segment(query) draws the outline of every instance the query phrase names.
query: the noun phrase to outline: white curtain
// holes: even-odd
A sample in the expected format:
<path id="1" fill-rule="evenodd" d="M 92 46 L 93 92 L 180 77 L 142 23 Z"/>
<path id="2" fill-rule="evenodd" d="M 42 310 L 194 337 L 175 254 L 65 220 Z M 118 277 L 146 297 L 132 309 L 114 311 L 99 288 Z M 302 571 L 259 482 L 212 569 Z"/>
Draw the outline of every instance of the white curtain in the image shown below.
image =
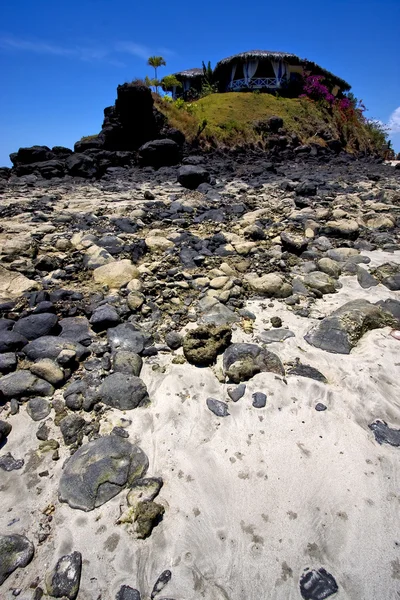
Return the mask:
<path id="1" fill-rule="evenodd" d="M 189 79 L 185 79 L 183 83 L 183 89 L 184 91 L 188 91 L 190 88 L 190 81 Z"/>
<path id="2" fill-rule="evenodd" d="M 254 76 L 257 70 L 259 61 L 257 60 L 259 59 L 252 59 L 254 60 L 249 60 L 247 66 L 247 70 L 248 80 L 251 80 Z"/>
<path id="3" fill-rule="evenodd" d="M 276 78 L 280 78 L 281 65 L 281 61 L 275 60 L 271 60 L 271 62 L 275 75 Z"/>
<path id="4" fill-rule="evenodd" d="M 231 82 L 232 83 L 233 82 L 235 77 L 236 71 L 237 66 L 235 62 L 232 66 L 231 77 L 230 83 Z"/>

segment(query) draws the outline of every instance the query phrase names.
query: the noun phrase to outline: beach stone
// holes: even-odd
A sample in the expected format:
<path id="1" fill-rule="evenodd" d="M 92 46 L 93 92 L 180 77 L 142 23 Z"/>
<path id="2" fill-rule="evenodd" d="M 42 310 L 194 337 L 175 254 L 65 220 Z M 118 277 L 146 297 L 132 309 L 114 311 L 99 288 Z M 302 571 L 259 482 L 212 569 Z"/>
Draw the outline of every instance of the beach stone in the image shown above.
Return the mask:
<path id="1" fill-rule="evenodd" d="M 271 273 L 260 276 L 253 273 L 249 273 L 244 276 L 244 281 L 247 283 L 251 290 L 268 297 L 286 298 L 292 294 L 292 286 L 284 281 L 280 274 L 276 273 Z"/>
<path id="2" fill-rule="evenodd" d="M 337 278 L 341 275 L 341 268 L 338 262 L 328 257 L 323 257 L 317 261 L 318 269 L 322 272 L 332 277 Z"/>
<path id="3" fill-rule="evenodd" d="M 46 577 L 46 583 L 47 593 L 54 598 L 67 598 L 70 600 L 75 600 L 78 594 L 80 585 L 82 565 L 82 556 L 80 552 L 75 552 L 61 557 L 58 561 L 55 567 Z"/>
<path id="4" fill-rule="evenodd" d="M 0 352 L 1 354 L 19 350 L 25 346 L 28 341 L 26 338 L 16 331 L 2 330 L 0 340 Z"/>
<path id="5" fill-rule="evenodd" d="M 357 276 L 357 280 L 360 285 L 363 289 L 369 289 L 367 288 L 373 287 L 379 284 L 379 282 L 365 269 L 359 266 L 357 266 L 356 270 Z"/>
<path id="6" fill-rule="evenodd" d="M 360 299 L 349 302 L 333 312 L 330 316 L 326 317 L 305 335 L 304 338 L 309 344 L 328 352 L 334 353 L 349 354 L 351 350 L 365 333 L 370 330 L 387 326 L 396 326 L 396 320 L 392 315 L 384 311 L 378 306 L 372 304 L 365 300 Z"/>
<path id="7" fill-rule="evenodd" d="M 133 310 L 138 310 L 143 304 L 145 300 L 145 296 L 140 291 L 132 290 L 129 294 L 127 298 L 127 304 L 130 310 L 135 311 Z M 134 281 L 138 281 L 136 280 L 131 280 Z"/>
<path id="8" fill-rule="evenodd" d="M 15 353 L 13 352 L 8 352 L 6 353 L 0 354 L 0 373 L 2 374 L 6 374 L 10 372 L 15 370 L 17 366 L 17 358 Z"/>
<path id="9" fill-rule="evenodd" d="M 44 336 L 28 343 L 22 350 L 22 351 L 30 360 L 35 361 L 39 359 L 47 358 L 55 360 L 63 350 L 69 350 L 74 352 L 78 360 L 81 360 L 87 357 L 90 353 L 89 349 L 78 343 L 61 337 L 49 336 Z"/>
<path id="10" fill-rule="evenodd" d="M 89 321 L 95 331 L 98 332 L 103 331 L 111 327 L 118 325 L 120 321 L 120 318 L 116 309 L 108 304 L 104 304 L 106 305 L 99 306 L 93 313 Z"/>
<path id="11" fill-rule="evenodd" d="M 125 585 L 122 585 L 115 598 L 115 600 L 141 600 L 141 596 L 138 590 L 134 589 L 129 586 Z"/>
<path id="12" fill-rule="evenodd" d="M 183 339 L 183 350 L 185 358 L 192 364 L 199 366 L 208 366 L 214 363 L 218 354 L 224 351 L 230 343 L 232 333 L 231 328 L 225 325 L 218 326 L 210 325 L 202 325 L 188 332 Z"/>
<path id="13" fill-rule="evenodd" d="M 237 387 L 233 388 L 228 388 L 227 392 L 232 401 L 236 402 L 244 396 L 246 389 L 246 385 L 244 384 L 239 384 Z"/>
<path id="14" fill-rule="evenodd" d="M 86 347 L 90 345 L 92 341 L 93 334 L 90 329 L 90 325 L 88 319 L 82 316 L 76 317 L 68 317 L 60 320 L 59 324 L 61 328 L 60 338 L 64 338 L 73 342 L 78 343 Z"/>
<path id="15" fill-rule="evenodd" d="M 153 166 L 157 168 L 163 166 L 169 166 L 177 164 L 180 158 L 180 147 L 173 139 L 157 139 L 147 142 L 138 149 L 141 164 Z"/>
<path id="16" fill-rule="evenodd" d="M 252 406 L 256 408 L 264 408 L 266 405 L 267 396 L 264 393 L 260 392 L 254 392 L 252 396 L 253 400 L 252 401 Z"/>
<path id="17" fill-rule="evenodd" d="M 148 458 L 138 446 L 134 446 L 128 441 L 118 436 L 108 436 L 99 438 L 79 448 L 66 462 L 60 479 L 59 490 L 60 501 L 68 503 L 70 507 L 86 511 L 90 511 L 100 506 L 112 498 L 125 488 L 144 476 L 148 467 Z"/>
<path id="18" fill-rule="evenodd" d="M 144 335 L 139 331 L 137 331 L 131 323 L 124 323 L 113 328 L 107 329 L 107 338 L 113 352 L 117 350 L 124 350 L 139 354 L 144 350 Z"/>
<path id="19" fill-rule="evenodd" d="M 58 319 L 56 315 L 52 313 L 41 313 L 30 315 L 19 320 L 15 325 L 13 330 L 23 336 L 29 341 L 51 334 L 55 327 L 58 321 Z"/>
<path id="20" fill-rule="evenodd" d="M 99 389 L 99 395 L 102 402 L 108 405 L 121 410 L 130 410 L 138 407 L 147 405 L 149 402 L 149 398 L 145 384 L 140 378 L 132 375 L 128 375 L 124 373 L 117 372 L 112 374 L 105 378 Z"/>
<path id="21" fill-rule="evenodd" d="M 50 359 L 44 358 L 45 359 L 40 359 L 31 366 L 30 369 L 31 373 L 40 377 L 55 386 L 59 385 L 63 383 L 65 377 L 64 372 L 57 363 Z"/>
<path id="22" fill-rule="evenodd" d="M 315 271 L 308 274 L 304 277 L 304 284 L 312 290 L 318 292 L 322 294 L 335 293 L 336 291 L 336 281 L 324 272 Z"/>
<path id="23" fill-rule="evenodd" d="M 150 536 L 153 529 L 161 520 L 165 510 L 163 506 L 152 501 L 148 501 L 144 502 L 140 502 L 135 509 L 134 522 L 135 520 L 135 532 L 138 539 L 145 539 Z"/>
<path id="24" fill-rule="evenodd" d="M 195 190 L 200 184 L 205 183 L 209 183 L 211 178 L 209 172 L 203 167 L 199 165 L 183 165 L 178 171 L 178 182 L 184 187 L 188 189 Z"/>
<path id="25" fill-rule="evenodd" d="M 283 251 L 287 251 L 293 254 L 299 255 L 307 249 L 309 241 L 308 239 L 300 235 L 283 232 L 280 235 L 281 243 Z"/>
<path id="26" fill-rule="evenodd" d="M 207 406 L 211 412 L 213 412 L 216 416 L 223 417 L 227 416 L 231 413 L 228 412 L 228 405 L 224 402 L 212 398 L 208 398 L 206 401 Z"/>
<path id="27" fill-rule="evenodd" d="M 378 420 L 368 426 L 373 431 L 376 441 L 380 444 L 386 443 L 393 446 L 398 447 L 400 446 L 400 430 L 391 428 L 383 421 Z"/>
<path id="28" fill-rule="evenodd" d="M 88 269 L 93 270 L 104 265 L 115 262 L 115 260 L 109 252 L 104 248 L 102 248 L 95 244 L 90 246 L 90 247 L 86 249 L 83 259 L 83 265 Z"/>
<path id="29" fill-rule="evenodd" d="M 323 412 L 323 411 L 327 410 L 327 406 L 322 403 L 317 403 L 315 406 L 315 410 L 319 412 Z"/>
<path id="30" fill-rule="evenodd" d="M 258 340 L 264 343 L 268 344 L 278 342 L 282 342 L 287 339 L 291 337 L 295 337 L 295 334 L 291 331 L 287 329 L 283 329 L 266 330 L 258 334 Z"/>
<path id="31" fill-rule="evenodd" d="M 39 397 L 33 398 L 28 401 L 26 405 L 26 409 L 29 416 L 35 421 L 40 421 L 47 417 L 51 413 L 51 408 L 49 403 L 46 399 Z"/>
<path id="32" fill-rule="evenodd" d="M 4 441 L 12 430 L 12 425 L 6 421 L 0 420 L 0 443 L 4 442 Z"/>
<path id="33" fill-rule="evenodd" d="M 166 570 L 161 573 L 161 574 L 157 579 L 153 587 L 150 598 L 153 600 L 164 588 L 169 582 L 171 580 L 172 574 L 170 570 Z"/>
<path id="34" fill-rule="evenodd" d="M 182 337 L 179 333 L 174 331 L 169 331 L 165 336 L 165 341 L 168 347 L 173 350 L 176 350 L 182 346 Z"/>
<path id="35" fill-rule="evenodd" d="M 139 354 L 128 351 L 122 350 L 117 350 L 112 356 L 112 367 L 115 372 L 123 373 L 129 375 L 133 375 L 139 377 L 142 367 L 143 361 Z"/>
<path id="36" fill-rule="evenodd" d="M 323 568 L 311 570 L 306 570 L 300 578 L 300 591 L 301 595 L 304 600 L 324 600 L 329 597 L 338 592 L 339 588 L 334 577 Z"/>
<path id="37" fill-rule="evenodd" d="M 372 275 L 381 283 L 385 286 L 392 291 L 396 291 L 400 290 L 400 265 L 396 263 L 385 263 L 371 270 Z"/>
<path id="38" fill-rule="evenodd" d="M 384 311 L 389 313 L 400 322 L 400 301 L 392 299 L 387 299 L 385 300 L 381 300 L 377 302 L 376 301 L 376 305 L 381 307 Z"/>
<path id="39" fill-rule="evenodd" d="M 339 219 L 335 220 L 328 221 L 324 227 L 322 227 L 321 232 L 326 236 L 338 237 L 342 238 L 351 239 L 356 239 L 359 234 L 359 226 L 356 220 L 352 219 Z"/>
<path id="40" fill-rule="evenodd" d="M 254 344 L 240 343 L 230 345 L 225 351 L 223 358 L 223 365 L 224 373 L 230 381 L 237 383 L 248 380 L 258 373 L 263 372 L 273 372 L 280 375 L 284 375 L 284 369 L 279 357 L 275 354 Z"/>
<path id="41" fill-rule="evenodd" d="M 166 238 L 161 236 L 149 236 L 145 238 L 145 243 L 148 249 L 154 252 L 158 251 L 162 252 L 174 247 L 174 243 Z"/>
<path id="42" fill-rule="evenodd" d="M 323 383 L 328 383 L 328 382 L 324 375 L 320 371 L 315 368 L 311 366 L 302 364 L 299 364 L 287 370 L 287 375 L 293 375 L 297 376 L 310 378 Z"/>
<path id="43" fill-rule="evenodd" d="M 44 396 L 49 396 L 54 393 L 54 389 L 52 385 L 34 375 L 30 371 L 24 370 L 18 370 L 17 372 L 11 373 L 0 378 L 0 399 L 3 398 L 7 400 L 24 396 L 33 396 L 37 395 Z"/>
<path id="44" fill-rule="evenodd" d="M 35 289 L 38 289 L 39 285 L 37 282 L 29 279 L 19 272 L 7 270 L 7 269 L 0 265 L 0 301 L 19 298 L 24 292 Z"/>
<path id="45" fill-rule="evenodd" d="M 31 561 L 34 555 L 34 545 L 25 536 L 16 534 L 12 535 L 0 535 L 0 586 L 18 567 L 22 568 L 27 566 Z"/>
<path id="46" fill-rule="evenodd" d="M 83 428 L 85 427 L 86 423 L 84 419 L 78 415 L 71 414 L 64 417 L 60 422 L 60 429 L 63 436 L 64 441 L 67 446 L 71 445 L 77 442 L 81 444 L 83 437 Z"/>
<path id="47" fill-rule="evenodd" d="M 128 283 L 133 279 L 139 278 L 140 274 L 138 270 L 129 259 L 124 259 L 101 266 L 97 268 L 93 271 L 93 276 L 95 283 L 105 286 L 111 289 L 119 289 Z"/>
<path id="48" fill-rule="evenodd" d="M 216 301 L 199 317 L 198 322 L 201 324 L 208 325 L 206 324 L 218 326 L 227 325 L 231 323 L 239 322 L 241 320 L 239 315 L 226 306 L 220 302 L 215 298 L 212 299 Z"/>
<path id="49" fill-rule="evenodd" d="M 8 453 L 0 457 L 0 469 L 1 469 L 8 472 L 21 469 L 24 465 L 24 460 L 22 459 L 18 459 L 18 460 L 13 457 L 11 453 Z"/>
<path id="50" fill-rule="evenodd" d="M 345 262 L 359 255 L 360 253 L 359 249 L 343 247 L 341 248 L 336 248 L 327 250 L 326 256 L 331 259 L 338 262 Z"/>
<path id="51" fill-rule="evenodd" d="M 160 478 L 145 478 L 136 480 L 132 485 L 127 497 L 127 502 L 129 506 L 135 507 L 139 502 L 144 501 L 150 501 L 154 499 L 159 493 L 163 485 L 163 480 Z"/>

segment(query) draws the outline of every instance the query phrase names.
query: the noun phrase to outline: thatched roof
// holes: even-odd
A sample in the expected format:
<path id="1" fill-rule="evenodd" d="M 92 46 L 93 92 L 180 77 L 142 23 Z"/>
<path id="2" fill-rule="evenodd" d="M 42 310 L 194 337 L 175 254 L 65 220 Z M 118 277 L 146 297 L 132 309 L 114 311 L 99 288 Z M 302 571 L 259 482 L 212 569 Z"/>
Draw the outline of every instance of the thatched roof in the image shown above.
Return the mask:
<path id="1" fill-rule="evenodd" d="M 224 71 L 230 67 L 233 62 L 244 62 L 249 59 L 268 59 L 272 60 L 281 59 L 293 65 L 302 65 L 313 73 L 322 75 L 328 79 L 333 83 L 338 85 L 343 90 L 348 90 L 352 87 L 346 81 L 313 62 L 306 59 L 302 59 L 296 55 L 288 52 L 265 50 L 252 50 L 234 55 L 223 59 L 216 64 L 214 72 L 217 79 L 222 75 Z"/>
<path id="2" fill-rule="evenodd" d="M 203 76 L 203 69 L 199 68 L 191 68 L 193 69 L 184 70 L 173 74 L 178 78 L 180 77 L 189 78 L 195 78 L 201 76 Z"/>

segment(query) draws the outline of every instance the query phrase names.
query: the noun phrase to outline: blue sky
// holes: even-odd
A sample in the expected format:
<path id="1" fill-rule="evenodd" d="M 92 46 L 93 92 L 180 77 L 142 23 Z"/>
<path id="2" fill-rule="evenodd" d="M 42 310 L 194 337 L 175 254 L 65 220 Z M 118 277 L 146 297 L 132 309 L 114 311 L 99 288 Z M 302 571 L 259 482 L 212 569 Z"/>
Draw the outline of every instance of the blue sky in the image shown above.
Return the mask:
<path id="1" fill-rule="evenodd" d="M 81 136 L 97 133 L 101 127 L 104 107 L 114 104 L 116 85 L 153 72 L 146 65 L 147 56 L 162 54 L 168 63 L 159 75 L 201 65 L 201 60 L 215 62 L 224 57 L 253 48 L 288 51 L 315 61 L 351 83 L 354 94 L 363 100 L 369 110 L 367 116 L 391 124 L 393 146 L 400 152 L 400 0 L 298 0 L 245 2 L 236 0 L 205 0 L 201 2 L 153 0 L 149 3 L 133 0 L 1 0 L 0 5 L 0 165 L 9 165 L 8 155 L 20 147 L 36 144 L 72 146 Z"/>

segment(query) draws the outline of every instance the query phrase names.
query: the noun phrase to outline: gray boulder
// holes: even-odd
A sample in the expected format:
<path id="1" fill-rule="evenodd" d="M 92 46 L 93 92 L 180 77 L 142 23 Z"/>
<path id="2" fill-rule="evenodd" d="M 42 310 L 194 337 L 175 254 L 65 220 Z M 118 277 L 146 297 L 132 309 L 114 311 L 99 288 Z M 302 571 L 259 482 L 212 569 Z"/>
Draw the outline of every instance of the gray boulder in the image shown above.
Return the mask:
<path id="1" fill-rule="evenodd" d="M 0 584 L 1 586 L 11 573 L 12 574 L 18 567 L 26 567 L 32 559 L 34 554 L 34 546 L 25 536 L 16 534 L 12 535 L 0 535 Z"/>
<path id="2" fill-rule="evenodd" d="M 247 380 L 251 378 L 258 373 L 263 372 L 273 372 L 280 375 L 284 375 L 284 368 L 278 356 L 275 354 L 254 344 L 238 343 L 230 345 L 225 351 L 223 358 L 223 365 L 224 373 L 231 382 L 238 383 Z"/>
<path id="3" fill-rule="evenodd" d="M 83 428 L 85 427 L 86 423 L 84 419 L 78 415 L 72 414 L 63 418 L 60 422 L 60 427 L 63 438 L 66 445 L 70 445 L 76 443 L 76 442 L 81 443 L 83 438 Z"/>
<path id="4" fill-rule="evenodd" d="M 100 387 L 99 392 L 100 398 L 102 402 L 108 405 L 121 410 L 128 410 L 133 409 L 139 406 L 144 406 L 149 403 L 149 398 L 146 386 L 140 378 L 133 375 L 128 375 L 124 373 L 117 372 L 106 377 Z"/>
<path id="5" fill-rule="evenodd" d="M 178 144 L 174 141 L 170 139 L 159 139 L 157 140 L 153 140 L 146 143 L 139 148 L 139 156 L 141 164 L 156 167 L 176 165 L 180 160 L 180 149 Z"/>
<path id="6" fill-rule="evenodd" d="M 42 420 L 47 417 L 50 413 L 51 409 L 49 402 L 45 399 L 40 397 L 30 399 L 27 403 L 26 408 L 29 415 L 34 421 L 38 421 Z"/>
<path id="7" fill-rule="evenodd" d="M 1 443 L 6 439 L 10 432 L 11 432 L 12 428 L 11 424 L 5 421 L 1 420 L 0 421 L 0 443 Z"/>
<path id="8" fill-rule="evenodd" d="M 51 384 L 37 377 L 27 370 L 20 370 L 0 378 L 0 399 L 3 398 L 6 400 L 13 398 L 17 398 L 25 396 L 49 396 L 54 393 L 54 389 Z"/>
<path id="9" fill-rule="evenodd" d="M 58 319 L 56 315 L 51 313 L 39 313 L 30 315 L 19 320 L 14 326 L 13 331 L 18 333 L 30 341 L 50 334 L 56 326 Z"/>
<path id="10" fill-rule="evenodd" d="M 351 350 L 365 333 L 370 330 L 387 326 L 396 326 L 397 321 L 390 313 L 386 312 L 380 307 L 372 304 L 365 300 L 355 300 L 345 304 L 329 316 L 320 321 L 304 338 L 309 344 L 326 351 L 333 353 L 349 354 Z"/>
<path id="11" fill-rule="evenodd" d="M 210 183 L 210 175 L 208 171 L 203 167 L 198 165 L 184 165 L 179 169 L 178 174 L 178 182 L 184 187 L 188 189 L 195 190 L 201 183 Z"/>
<path id="12" fill-rule="evenodd" d="M 122 585 L 116 596 L 115 600 L 141 600 L 141 597 L 139 591 L 130 587 L 126 585 Z"/>
<path id="13" fill-rule="evenodd" d="M 48 594 L 55 598 L 68 598 L 68 600 L 75 600 L 78 594 L 80 584 L 82 564 L 82 556 L 80 552 L 74 552 L 70 554 L 63 556 L 59 559 L 53 571 L 46 576 L 46 586 Z"/>
<path id="14" fill-rule="evenodd" d="M 123 373 L 129 375 L 133 375 L 139 378 L 142 367 L 143 361 L 139 354 L 123 350 L 118 350 L 120 351 L 116 351 L 112 357 L 112 367 L 115 372 Z"/>
<path id="15" fill-rule="evenodd" d="M 107 337 L 112 351 L 121 350 L 125 350 L 139 354 L 144 350 L 144 337 L 142 333 L 134 328 L 134 326 L 130 323 L 124 323 L 113 328 L 107 330 Z"/>
<path id="16" fill-rule="evenodd" d="M 30 360 L 35 361 L 44 358 L 49 358 L 55 360 L 63 350 L 70 350 L 76 353 L 77 359 L 81 360 L 87 357 L 90 353 L 88 349 L 79 343 L 70 340 L 66 338 L 53 336 L 44 336 L 30 342 L 24 347 L 22 351 Z"/>
<path id="17" fill-rule="evenodd" d="M 68 503 L 70 507 L 86 511 L 90 511 L 100 506 L 115 496 L 123 489 L 145 475 L 148 467 L 148 460 L 146 455 L 138 446 L 134 446 L 125 439 L 115 435 L 99 438 L 79 448 L 65 463 L 59 486 L 59 495 L 60 501 Z"/>

